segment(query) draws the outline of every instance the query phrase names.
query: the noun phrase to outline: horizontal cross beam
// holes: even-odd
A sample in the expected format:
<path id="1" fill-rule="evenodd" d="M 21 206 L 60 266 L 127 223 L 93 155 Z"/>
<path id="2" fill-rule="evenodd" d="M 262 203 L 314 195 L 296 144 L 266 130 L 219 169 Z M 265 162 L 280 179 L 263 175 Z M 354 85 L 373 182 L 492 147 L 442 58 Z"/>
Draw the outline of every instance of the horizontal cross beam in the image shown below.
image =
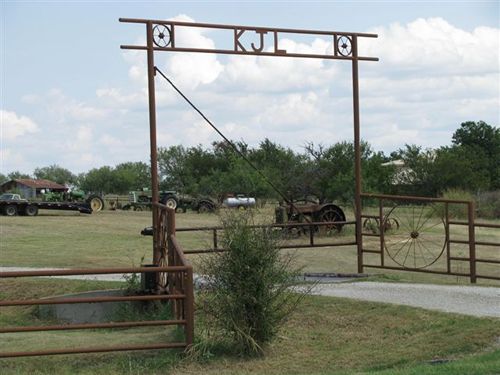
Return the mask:
<path id="1" fill-rule="evenodd" d="M 358 38 L 377 38 L 377 34 L 329 31 L 307 30 L 230 25 L 211 24 L 173 21 L 120 18 L 119 22 L 146 24 L 148 28 L 152 28 L 153 40 L 152 49 L 156 51 L 191 52 L 242 55 L 275 56 L 284 57 L 311 58 L 349 60 L 379 61 L 377 57 L 357 56 L 357 44 Z M 197 28 L 217 30 L 225 30 L 231 33 L 233 44 L 227 48 L 205 48 L 180 46 L 175 33 L 184 28 Z M 324 36 L 331 40 L 331 53 L 304 53 L 290 52 L 279 46 L 280 38 L 284 34 L 293 34 L 303 36 Z M 128 45 L 122 45 L 121 49 L 148 50 L 148 46 Z"/>

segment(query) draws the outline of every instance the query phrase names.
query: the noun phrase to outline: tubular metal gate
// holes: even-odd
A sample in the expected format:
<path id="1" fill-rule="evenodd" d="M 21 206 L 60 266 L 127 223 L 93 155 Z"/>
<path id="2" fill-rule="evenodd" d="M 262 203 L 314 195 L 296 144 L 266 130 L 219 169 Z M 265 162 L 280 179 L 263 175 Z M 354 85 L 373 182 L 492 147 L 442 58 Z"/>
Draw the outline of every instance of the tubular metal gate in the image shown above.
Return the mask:
<path id="1" fill-rule="evenodd" d="M 362 194 L 362 198 L 376 204 L 378 208 L 375 213 L 365 209 L 362 215 L 362 233 L 361 268 L 375 268 L 462 276 L 470 278 L 471 283 L 476 283 L 477 279 L 500 280 L 500 243 L 487 240 L 477 240 L 477 236 L 488 237 L 486 230 L 500 229 L 500 225 L 492 223 L 475 223 L 475 203 L 470 201 L 404 196 L 397 196 L 370 194 Z M 466 220 L 454 219 L 454 216 L 466 217 Z"/>
<path id="2" fill-rule="evenodd" d="M 85 353 L 138 350 L 145 350 L 189 347 L 193 343 L 194 325 L 193 271 L 191 265 L 185 258 L 182 250 L 175 238 L 175 231 L 174 210 L 159 205 L 161 227 L 166 229 L 161 237 L 160 246 L 162 254 L 171 254 L 171 260 L 168 266 L 115 268 L 104 268 L 8 272 L 0 272 L 0 278 L 45 277 L 58 276 L 144 273 L 156 273 L 156 283 L 162 284 L 163 288 L 156 288 L 158 294 L 151 294 L 124 296 L 51 298 L 19 300 L 0 300 L 0 307 L 71 304 L 135 301 L 171 301 L 173 319 L 164 320 L 125 321 L 117 322 L 31 326 L 0 327 L 0 334 L 31 332 L 38 332 L 80 330 L 119 329 L 135 327 L 168 326 L 174 325 L 184 328 L 185 338 L 184 342 L 163 342 L 152 344 L 123 345 L 74 348 L 66 348 L 47 350 L 7 352 L 0 353 L 0 358 Z M 163 280 L 167 279 L 161 275 L 168 275 L 169 281 L 167 286 Z"/>

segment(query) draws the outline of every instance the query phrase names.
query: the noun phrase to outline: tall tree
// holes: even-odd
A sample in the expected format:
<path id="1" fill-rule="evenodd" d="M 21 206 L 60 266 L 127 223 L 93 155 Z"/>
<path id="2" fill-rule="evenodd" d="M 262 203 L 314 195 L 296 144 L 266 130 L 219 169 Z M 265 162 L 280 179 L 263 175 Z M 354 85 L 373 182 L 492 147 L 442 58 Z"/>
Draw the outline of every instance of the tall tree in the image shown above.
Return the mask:
<path id="1" fill-rule="evenodd" d="M 55 164 L 45 167 L 37 168 L 34 170 L 34 174 L 35 178 L 40 179 L 45 179 L 50 180 L 56 182 L 60 184 L 72 184 L 76 182 L 76 176 L 70 171 Z"/>
<path id="2" fill-rule="evenodd" d="M 151 187 L 151 179 L 150 168 L 145 162 L 127 162 L 119 164 L 114 168 L 113 173 L 117 184 L 114 188 L 115 192 L 126 193 L 129 191 Z"/>
<path id="3" fill-rule="evenodd" d="M 14 171 L 10 173 L 7 176 L 9 180 L 22 179 L 30 179 L 33 177 L 28 174 L 23 173 L 19 171 Z"/>
<path id="4" fill-rule="evenodd" d="M 98 193 L 104 194 L 107 193 L 114 193 L 114 180 L 113 171 L 110 166 L 103 166 L 103 167 L 91 169 L 90 171 L 79 177 L 80 188 L 87 192 Z"/>
<path id="5" fill-rule="evenodd" d="M 481 149 L 477 149 L 476 152 L 471 153 L 469 146 L 453 146 L 451 147 L 442 147 L 436 150 L 436 157 L 430 169 L 430 174 L 429 183 L 433 192 L 438 195 L 449 189 L 454 188 L 475 192 L 482 190 L 489 190 L 491 179 L 488 163 L 489 165 L 488 157 Z"/>
<path id="6" fill-rule="evenodd" d="M 400 194 L 405 194 L 421 196 L 436 196 L 436 190 L 432 180 L 432 168 L 436 155 L 435 151 L 431 149 L 422 149 L 422 147 L 414 144 L 410 145 L 406 144 L 404 148 L 391 153 L 391 159 L 401 159 L 404 163 L 404 171 L 398 171 L 398 186 L 394 186 L 394 192 Z"/>
<path id="7" fill-rule="evenodd" d="M 500 189 L 500 128 L 494 127 L 482 121 L 475 122 L 469 121 L 461 124 L 460 128 L 455 131 L 452 138 L 453 144 L 464 149 L 466 158 L 468 156 L 483 164 L 476 164 L 474 167 L 482 169 L 486 166 L 489 176 L 489 190 Z M 484 154 L 487 160 L 477 160 L 477 154 Z"/>

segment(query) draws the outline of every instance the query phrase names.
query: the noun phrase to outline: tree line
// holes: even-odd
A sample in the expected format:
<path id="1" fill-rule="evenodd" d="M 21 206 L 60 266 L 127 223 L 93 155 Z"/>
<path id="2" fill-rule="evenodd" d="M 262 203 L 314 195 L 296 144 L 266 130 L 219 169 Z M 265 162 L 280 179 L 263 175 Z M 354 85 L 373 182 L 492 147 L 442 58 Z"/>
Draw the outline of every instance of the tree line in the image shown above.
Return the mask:
<path id="1" fill-rule="evenodd" d="M 175 190 L 185 194 L 216 197 L 229 192 L 247 194 L 261 198 L 270 198 L 315 196 L 321 200 L 350 202 L 354 195 L 354 145 L 349 142 L 341 142 L 328 146 L 310 143 L 304 145 L 302 152 L 297 152 L 266 139 L 256 147 L 249 147 L 245 142 L 217 142 L 206 148 L 201 146 L 185 147 L 181 145 L 158 148 L 160 186 L 161 190 Z M 425 149 L 417 145 L 408 145 L 387 155 L 374 149 L 364 141 L 361 146 L 361 155 L 363 191 L 378 193 L 426 196 L 438 196 L 448 189 L 460 189 L 475 192 L 500 190 L 500 129 L 482 121 L 474 122 L 463 122 L 452 136 L 451 145 L 432 149 Z M 40 178 L 52 180 L 59 183 L 74 185 L 88 192 L 108 194 L 125 194 L 129 191 L 150 187 L 150 166 L 143 162 L 126 162 L 113 167 L 105 166 L 77 175 L 66 169 L 55 165 L 35 169 L 32 176 L 16 172 L 0 176 L 0 181 L 21 178 Z M 404 167 L 389 162 L 402 159 Z"/>

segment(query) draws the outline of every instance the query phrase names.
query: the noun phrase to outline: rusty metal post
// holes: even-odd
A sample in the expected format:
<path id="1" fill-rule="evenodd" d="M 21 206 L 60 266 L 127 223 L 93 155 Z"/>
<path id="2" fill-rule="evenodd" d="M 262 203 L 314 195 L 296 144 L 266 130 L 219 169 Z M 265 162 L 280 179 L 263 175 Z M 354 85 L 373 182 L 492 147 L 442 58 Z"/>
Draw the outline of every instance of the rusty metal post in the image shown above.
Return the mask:
<path id="1" fill-rule="evenodd" d="M 182 302 L 185 304 L 184 309 L 184 318 L 186 322 L 185 329 L 185 337 L 187 346 L 187 350 L 193 344 L 194 334 L 194 309 L 193 274 L 193 270 L 191 266 L 186 272 L 185 288 L 184 289 L 186 297 Z"/>
<path id="2" fill-rule="evenodd" d="M 175 235 L 176 231 L 175 214 L 175 210 L 171 209 L 167 209 L 167 228 L 166 226 L 167 234 L 167 244 L 168 242 L 167 253 L 168 265 L 174 265 L 175 261 L 174 256 L 175 251 L 174 251 L 172 242 L 171 241 L 171 236 Z"/>
<path id="3" fill-rule="evenodd" d="M 167 228 L 166 226 L 167 234 L 167 254 L 168 266 L 172 266 L 176 264 L 174 245 L 172 243 L 171 236 L 175 234 L 176 227 L 175 220 L 175 211 L 173 210 L 167 209 Z M 169 272 L 167 276 L 168 290 L 168 294 L 172 295 L 175 293 L 176 279 L 176 273 Z M 171 303 L 171 309 L 173 316 L 176 316 L 176 303 L 175 301 Z"/>
<path id="4" fill-rule="evenodd" d="M 476 259 L 475 226 L 474 222 L 475 218 L 475 205 L 473 201 L 468 201 L 468 220 L 469 242 L 469 247 L 470 269 L 470 279 L 471 283 L 476 283 L 477 279 L 476 274 Z"/>
<path id="5" fill-rule="evenodd" d="M 383 199 L 379 199 L 379 230 L 380 238 L 379 236 L 380 252 L 380 260 L 382 268 L 385 264 L 384 255 L 384 238 L 385 234 L 386 222 L 384 222 L 383 211 Z"/>
<path id="6" fill-rule="evenodd" d="M 217 230 L 215 227 L 213 230 L 213 245 L 214 250 L 217 250 L 218 242 L 217 234 Z"/>
<path id="7" fill-rule="evenodd" d="M 147 54 L 148 76 L 149 110 L 150 136 L 151 177 L 152 191 L 152 213 L 153 235 L 153 265 L 159 265 L 161 254 L 161 250 L 159 247 L 159 210 L 156 205 L 159 201 L 159 195 L 157 149 L 156 119 L 155 86 L 154 46 L 153 41 L 153 25 L 151 21 L 146 23 L 147 33 Z"/>
<path id="8" fill-rule="evenodd" d="M 362 184 L 361 177 L 361 148 L 359 102 L 359 81 L 358 64 L 357 37 L 353 35 L 352 40 L 352 73 L 353 95 L 353 126 L 354 130 L 355 172 L 355 209 L 356 231 L 357 255 L 358 273 L 363 273 L 362 234 L 361 211 L 361 203 Z"/>
<path id="9" fill-rule="evenodd" d="M 445 207 L 445 233 L 446 249 L 446 253 L 447 273 L 451 273 L 451 250 L 450 237 L 449 208 L 449 204 L 450 203 L 446 202 L 444 203 Z"/>

